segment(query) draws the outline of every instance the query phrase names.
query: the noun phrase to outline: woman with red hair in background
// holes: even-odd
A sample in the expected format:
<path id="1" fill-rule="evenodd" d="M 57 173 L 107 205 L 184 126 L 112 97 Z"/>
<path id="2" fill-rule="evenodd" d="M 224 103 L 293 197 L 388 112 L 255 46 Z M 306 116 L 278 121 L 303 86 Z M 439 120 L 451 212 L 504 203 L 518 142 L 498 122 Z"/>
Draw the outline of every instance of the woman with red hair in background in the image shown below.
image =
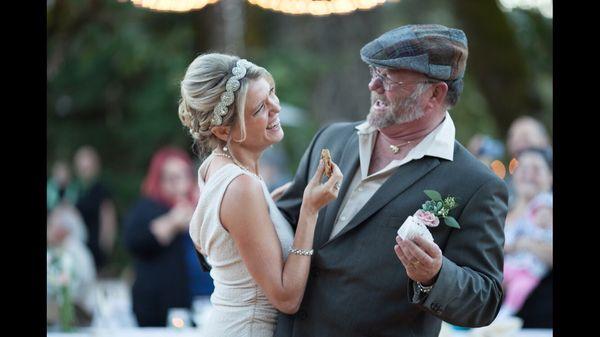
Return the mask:
<path id="1" fill-rule="evenodd" d="M 126 216 L 124 223 L 124 243 L 128 252 L 134 257 L 134 267 L 136 278 L 132 288 L 133 310 L 137 318 L 139 326 L 165 326 L 169 307 L 191 307 L 192 291 L 189 276 L 189 261 L 186 256 L 191 242 L 188 232 L 190 220 L 195 208 L 198 190 L 192 162 L 188 154 L 182 150 L 171 147 L 165 147 L 158 150 L 153 156 L 149 170 L 142 185 L 142 195 Z M 196 259 L 196 269 L 200 267 Z"/>

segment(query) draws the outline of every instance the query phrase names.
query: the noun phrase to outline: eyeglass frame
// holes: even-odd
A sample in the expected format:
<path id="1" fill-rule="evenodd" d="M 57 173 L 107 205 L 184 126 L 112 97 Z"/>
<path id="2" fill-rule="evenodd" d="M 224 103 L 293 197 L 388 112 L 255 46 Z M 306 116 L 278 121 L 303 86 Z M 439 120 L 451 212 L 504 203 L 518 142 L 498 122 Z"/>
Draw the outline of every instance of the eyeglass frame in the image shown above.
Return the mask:
<path id="1" fill-rule="evenodd" d="M 369 69 L 371 76 L 371 81 L 374 79 L 381 81 L 383 89 L 386 91 L 389 91 L 392 84 L 398 85 L 409 84 L 430 83 L 430 84 L 434 83 L 443 82 L 443 81 L 429 78 L 426 80 L 410 82 L 409 81 L 403 82 L 398 82 L 391 79 L 387 76 L 383 75 L 378 72 L 374 66 L 369 65 Z"/>

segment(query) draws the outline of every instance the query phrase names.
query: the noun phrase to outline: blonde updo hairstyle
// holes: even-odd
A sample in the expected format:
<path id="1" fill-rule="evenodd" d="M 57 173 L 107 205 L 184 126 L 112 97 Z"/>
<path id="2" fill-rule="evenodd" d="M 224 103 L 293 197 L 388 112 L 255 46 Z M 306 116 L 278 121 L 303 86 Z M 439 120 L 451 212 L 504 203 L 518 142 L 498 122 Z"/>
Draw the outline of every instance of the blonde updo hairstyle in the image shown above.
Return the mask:
<path id="1" fill-rule="evenodd" d="M 214 108 L 220 101 L 228 79 L 233 76 L 232 70 L 240 58 L 236 56 L 216 53 L 199 55 L 187 68 L 184 78 L 181 82 L 181 97 L 178 112 L 179 117 L 182 123 L 188 130 L 202 154 L 207 154 L 216 148 L 227 144 L 212 134 L 211 130 L 215 125 L 211 123 Z M 234 127 L 240 124 L 241 139 L 233 141 L 240 142 L 245 140 L 246 135 L 244 119 L 245 102 L 250 81 L 262 78 L 274 86 L 274 81 L 272 76 L 267 70 L 248 61 L 247 73 L 240 81 L 240 88 L 234 92 L 234 102 L 228 107 L 228 111 L 222 118 L 222 126 Z"/>

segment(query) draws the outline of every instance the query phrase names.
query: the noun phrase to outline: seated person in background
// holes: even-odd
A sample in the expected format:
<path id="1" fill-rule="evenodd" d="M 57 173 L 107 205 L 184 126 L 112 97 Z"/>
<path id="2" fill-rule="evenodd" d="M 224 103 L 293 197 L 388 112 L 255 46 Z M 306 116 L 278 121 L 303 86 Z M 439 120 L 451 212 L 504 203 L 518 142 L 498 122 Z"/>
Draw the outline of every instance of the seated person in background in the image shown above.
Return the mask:
<path id="1" fill-rule="evenodd" d="M 553 230 L 552 211 L 552 195 L 548 193 L 542 193 L 531 202 L 529 214 L 518 222 L 511 238 L 507 237 L 505 249 L 504 279 L 505 297 L 499 316 L 514 315 L 521 309 L 526 299 L 539 283 L 549 272 L 552 268 L 552 234 Z"/>
<path id="2" fill-rule="evenodd" d="M 47 283 L 48 317 L 53 316 L 53 311 L 58 305 L 62 286 L 67 286 L 72 300 L 78 310 L 79 317 L 75 317 L 77 322 L 89 321 L 93 311 L 93 289 L 96 278 L 96 272 L 92 255 L 85 243 L 87 235 L 83 221 L 77 210 L 68 203 L 61 203 L 52 210 L 48 216 L 47 225 Z"/>
<path id="3" fill-rule="evenodd" d="M 523 206 L 512 210 L 513 216 L 507 218 L 505 245 L 504 279 L 505 295 L 503 305 L 498 316 L 500 318 L 515 315 L 522 307 L 528 297 L 540 282 L 552 270 L 552 233 L 553 229 L 552 210 L 552 195 L 550 191 L 552 186 L 551 159 L 544 157 L 545 151 L 529 149 L 522 152 L 519 158 L 519 165 L 515 173 L 515 185 L 518 197 Z"/>

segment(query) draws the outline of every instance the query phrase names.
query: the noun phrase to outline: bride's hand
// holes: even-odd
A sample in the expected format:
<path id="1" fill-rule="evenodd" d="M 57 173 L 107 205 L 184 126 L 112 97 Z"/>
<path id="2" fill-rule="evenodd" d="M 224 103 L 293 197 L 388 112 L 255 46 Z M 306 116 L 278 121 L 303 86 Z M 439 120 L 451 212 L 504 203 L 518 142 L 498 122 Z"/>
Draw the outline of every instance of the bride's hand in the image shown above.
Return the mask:
<path id="1" fill-rule="evenodd" d="M 303 200 L 303 206 L 307 208 L 308 211 L 316 213 L 323 207 L 333 200 L 337 198 L 343 177 L 342 173 L 336 164 L 332 162 L 333 171 L 332 174 L 325 183 L 321 183 L 321 180 L 324 173 L 324 164 L 322 159 L 315 174 L 309 182 L 304 191 Z"/>

